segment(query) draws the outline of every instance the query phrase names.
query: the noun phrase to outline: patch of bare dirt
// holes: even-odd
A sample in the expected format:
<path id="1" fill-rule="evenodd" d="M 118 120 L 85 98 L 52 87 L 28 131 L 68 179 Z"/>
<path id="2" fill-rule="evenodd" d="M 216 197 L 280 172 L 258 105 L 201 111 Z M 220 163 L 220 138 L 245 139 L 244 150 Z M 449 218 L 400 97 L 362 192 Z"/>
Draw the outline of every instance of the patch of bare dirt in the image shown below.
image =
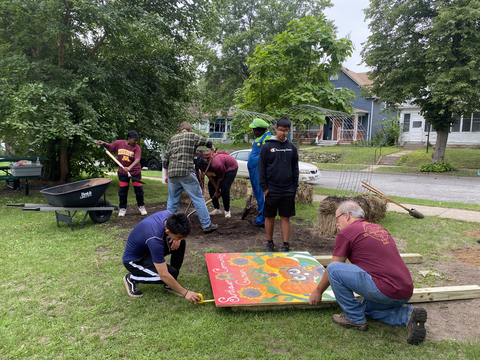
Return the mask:
<path id="1" fill-rule="evenodd" d="M 212 221 L 220 226 L 216 232 L 209 234 L 203 234 L 197 215 L 191 215 L 192 231 L 187 240 L 187 256 L 193 251 L 202 254 L 213 251 L 222 252 L 240 252 L 263 251 L 266 243 L 265 229 L 250 227 L 246 220 L 240 220 L 244 209 L 231 207 L 232 218 L 226 219 L 221 215 L 212 216 Z M 468 299 L 466 300 L 435 302 L 418 304 L 426 309 L 428 313 L 427 328 L 427 339 L 435 341 L 446 339 L 480 341 L 480 299 Z M 413 276 L 418 282 L 420 278 L 419 271 L 433 269 L 435 274 L 434 286 L 480 285 L 480 248 L 472 249 L 456 249 L 446 255 L 453 260 L 431 261 L 420 264 L 409 265 Z M 334 246 L 334 239 L 317 236 L 312 227 L 292 225 L 290 242 L 292 251 L 307 251 L 314 255 L 326 255 L 332 254 Z M 108 223 L 112 226 L 117 226 L 130 230 L 143 219 L 134 205 L 128 205 L 127 210 L 127 215 L 124 219 L 113 216 Z M 166 209 L 166 203 L 145 204 L 149 214 Z M 279 247 L 281 243 L 280 226 L 279 222 L 275 224 L 274 237 L 275 244 Z M 187 204 L 180 204 L 179 211 L 185 210 Z M 124 241 L 129 236 L 127 231 L 121 237 Z M 424 287 L 430 286 L 426 281 Z"/>

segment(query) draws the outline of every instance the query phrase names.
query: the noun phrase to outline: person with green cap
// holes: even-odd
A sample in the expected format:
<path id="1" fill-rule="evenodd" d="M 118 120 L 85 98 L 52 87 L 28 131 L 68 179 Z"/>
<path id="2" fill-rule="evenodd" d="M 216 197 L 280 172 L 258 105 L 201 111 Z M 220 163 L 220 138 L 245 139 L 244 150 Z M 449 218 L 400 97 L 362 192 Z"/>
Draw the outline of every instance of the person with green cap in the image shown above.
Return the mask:
<path id="1" fill-rule="evenodd" d="M 270 139 L 272 136 L 268 130 L 270 125 L 265 121 L 259 118 L 255 118 L 249 126 L 252 130 L 255 137 L 253 144 L 252 149 L 247 165 L 248 170 L 253 193 L 257 201 L 258 215 L 256 219 L 249 219 L 248 222 L 251 226 L 265 228 L 265 218 L 262 214 L 265 202 L 264 195 L 259 183 L 258 165 L 258 161 L 261 149 L 266 140 Z"/>

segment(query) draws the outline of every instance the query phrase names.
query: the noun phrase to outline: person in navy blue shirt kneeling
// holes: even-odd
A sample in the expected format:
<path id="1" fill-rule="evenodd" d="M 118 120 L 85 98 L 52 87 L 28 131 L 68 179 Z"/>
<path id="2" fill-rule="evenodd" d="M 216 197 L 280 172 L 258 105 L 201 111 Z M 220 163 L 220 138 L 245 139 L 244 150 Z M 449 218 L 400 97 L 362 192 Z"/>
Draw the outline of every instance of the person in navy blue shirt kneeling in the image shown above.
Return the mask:
<path id="1" fill-rule="evenodd" d="M 123 257 L 123 264 L 129 272 L 123 279 L 129 297 L 142 297 L 143 293 L 138 288 L 138 283 L 155 284 L 164 284 L 164 289 L 185 298 L 192 303 L 196 303 L 201 300 L 198 294 L 181 286 L 177 281 L 180 269 L 183 263 L 186 243 L 185 238 L 190 234 L 190 222 L 185 213 L 172 213 L 168 210 L 158 212 L 146 218 L 136 225 L 129 235 Z M 165 256 L 171 254 L 170 264 L 166 263 Z"/>

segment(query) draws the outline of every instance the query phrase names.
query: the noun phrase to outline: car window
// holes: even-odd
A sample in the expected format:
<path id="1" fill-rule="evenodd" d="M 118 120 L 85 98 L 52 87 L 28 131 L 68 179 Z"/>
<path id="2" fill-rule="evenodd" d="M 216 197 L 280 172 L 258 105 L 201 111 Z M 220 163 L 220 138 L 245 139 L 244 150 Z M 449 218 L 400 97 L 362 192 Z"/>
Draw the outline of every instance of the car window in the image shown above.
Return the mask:
<path id="1" fill-rule="evenodd" d="M 250 151 L 241 151 L 236 154 L 236 159 L 239 160 L 248 161 L 250 155 Z"/>

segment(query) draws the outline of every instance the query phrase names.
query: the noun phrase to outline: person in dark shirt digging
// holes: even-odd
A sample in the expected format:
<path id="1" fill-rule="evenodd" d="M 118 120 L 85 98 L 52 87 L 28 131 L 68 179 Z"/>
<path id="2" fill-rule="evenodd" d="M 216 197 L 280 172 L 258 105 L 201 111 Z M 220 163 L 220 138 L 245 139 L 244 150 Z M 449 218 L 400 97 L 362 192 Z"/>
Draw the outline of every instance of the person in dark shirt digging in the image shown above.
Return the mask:
<path id="1" fill-rule="evenodd" d="M 413 282 L 409 271 L 399 253 L 393 238 L 381 225 L 365 222 L 363 209 L 356 202 L 343 202 L 335 212 L 337 225 L 340 229 L 336 238 L 332 261 L 328 266 L 319 284 L 310 296 L 310 305 L 316 305 L 321 302 L 323 293 L 330 284 L 337 301 L 345 313 L 332 315 L 333 322 L 343 327 L 364 331 L 368 330 L 365 315 L 394 326 L 405 326 L 408 330 L 407 343 L 417 345 L 424 341 L 426 334 L 425 323 L 427 319 L 427 311 L 421 307 L 405 306 L 413 294 Z M 360 302 L 356 299 L 354 293 L 359 294 L 364 299 Z M 348 259 L 352 264 L 344 263 Z"/>
<path id="2" fill-rule="evenodd" d="M 280 250 L 280 252 L 289 252 L 290 222 L 290 217 L 295 216 L 295 197 L 299 184 L 298 154 L 295 145 L 288 141 L 287 136 L 291 128 L 291 123 L 289 119 L 285 117 L 281 117 L 277 122 L 275 128 L 276 132 L 276 136 L 266 141 L 261 150 L 258 164 L 259 182 L 261 188 L 265 196 L 265 201 L 263 213 L 265 217 L 265 227 L 267 239 L 266 252 L 272 252 L 275 250 L 273 240 L 274 223 L 277 211 L 281 219 L 281 228 L 283 244 Z"/>
<path id="3" fill-rule="evenodd" d="M 155 284 L 164 284 L 164 289 L 182 297 L 193 303 L 199 302 L 200 298 L 198 294 L 182 287 L 177 280 L 184 258 L 186 244 L 185 239 L 190 232 L 190 223 L 186 213 L 172 213 L 168 210 L 158 212 L 144 219 L 133 229 L 128 238 L 122 260 L 125 268 L 130 272 L 123 279 L 129 297 L 142 297 L 143 293 L 138 288 L 138 283 Z M 170 265 L 166 263 L 165 257 L 171 253 Z"/>

